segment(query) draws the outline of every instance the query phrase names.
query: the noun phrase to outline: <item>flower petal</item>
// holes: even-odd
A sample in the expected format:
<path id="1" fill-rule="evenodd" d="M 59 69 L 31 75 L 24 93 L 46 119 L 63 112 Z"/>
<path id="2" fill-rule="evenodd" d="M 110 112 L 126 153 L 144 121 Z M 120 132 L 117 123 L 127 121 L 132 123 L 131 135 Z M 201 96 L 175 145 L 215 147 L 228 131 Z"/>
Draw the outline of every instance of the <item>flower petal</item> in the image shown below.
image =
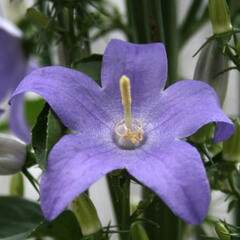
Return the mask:
<path id="1" fill-rule="evenodd" d="M 133 162 L 129 161 L 127 168 L 130 174 L 157 193 L 162 200 L 169 206 L 173 212 L 187 222 L 193 224 L 200 224 L 206 214 L 207 214 L 210 200 L 210 191 L 206 173 L 197 150 L 187 143 L 179 140 L 171 142 L 167 141 L 163 144 L 159 145 L 155 145 L 147 149 L 142 148 L 142 155 L 137 156 L 139 157 L 138 162 Z"/>
<path id="2" fill-rule="evenodd" d="M 30 134 L 30 130 L 25 118 L 24 109 L 24 94 L 20 94 L 13 99 L 10 110 L 9 122 L 10 126 L 11 129 L 16 136 L 26 143 L 29 143 L 31 138 Z"/>
<path id="3" fill-rule="evenodd" d="M 105 112 L 104 108 L 109 108 L 109 105 L 104 104 L 109 100 L 102 94 L 102 90 L 92 79 L 80 72 L 60 66 L 56 66 L 52 67 L 47 67 L 41 68 L 31 73 L 23 79 L 13 94 L 12 99 L 17 95 L 24 92 L 29 91 L 35 92 L 41 96 L 46 100 L 66 126 L 72 130 L 77 131 L 90 131 L 104 125 L 107 126 L 108 122 L 112 122 L 109 119 L 109 115 Z"/>
<path id="4" fill-rule="evenodd" d="M 49 220 L 53 220 L 76 196 L 85 191 L 88 187 L 110 171 L 123 168 L 123 162 L 117 161 L 113 158 L 112 153 L 115 147 L 110 143 L 108 144 L 103 142 L 97 141 L 97 136 L 91 138 L 85 135 L 66 135 L 56 144 L 50 153 L 48 160 L 47 168 L 42 177 L 40 188 L 40 197 L 42 210 L 45 216 Z"/>
<path id="5" fill-rule="evenodd" d="M 13 36 L 4 30 L 0 28 L 0 45 L 5 47 L 1 47 L 0 56 L 0 87 L 1 85 L 0 92 L 0 101 L 2 101 L 9 91 L 15 87 L 20 81 L 24 75 L 27 67 L 27 62 L 22 51 L 20 40 L 18 37 Z"/>
<path id="6" fill-rule="evenodd" d="M 163 44 L 159 43 L 147 44 L 134 44 L 115 39 L 110 41 L 107 47 L 103 58 L 101 80 L 102 78 L 102 85 L 105 90 L 111 97 L 114 102 L 121 104 L 121 98 L 119 85 L 119 81 L 122 75 L 125 75 L 130 78 L 131 83 L 132 105 L 134 107 L 144 106 L 147 101 L 151 101 L 152 97 L 159 93 L 164 88 L 167 77 L 167 61 L 166 52 Z"/>
<path id="7" fill-rule="evenodd" d="M 219 101 L 215 92 L 214 89 L 207 84 L 200 81 L 190 80 L 184 80 L 176 83 L 163 92 L 157 103 L 151 108 L 150 108 L 148 113 L 145 113 L 146 117 L 145 121 L 148 122 L 148 126 L 145 126 L 146 132 L 157 131 L 162 135 L 171 135 L 174 137 L 181 138 L 186 137 L 191 135 L 204 125 L 211 122 L 217 122 L 217 127 L 215 133 L 214 141 L 216 142 L 225 140 L 233 134 L 234 130 L 234 125 L 228 117 L 223 112 L 220 107 Z"/>

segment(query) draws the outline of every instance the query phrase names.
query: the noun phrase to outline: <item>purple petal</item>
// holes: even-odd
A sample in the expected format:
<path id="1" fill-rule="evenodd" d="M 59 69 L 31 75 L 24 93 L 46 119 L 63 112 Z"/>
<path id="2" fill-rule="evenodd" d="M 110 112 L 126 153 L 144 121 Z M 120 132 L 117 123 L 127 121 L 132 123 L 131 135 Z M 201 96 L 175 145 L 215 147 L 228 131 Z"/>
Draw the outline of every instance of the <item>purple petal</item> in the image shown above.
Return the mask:
<path id="1" fill-rule="evenodd" d="M 207 214 L 210 200 L 210 192 L 209 185 L 205 171 L 199 155 L 195 148 L 185 142 L 179 141 L 171 141 L 173 142 L 166 141 L 165 144 L 155 144 L 147 148 L 143 147 L 142 150 L 142 155 L 138 154 L 138 160 L 134 161 L 129 161 L 127 168 L 130 174 L 157 193 L 162 200 L 166 203 L 173 212 L 187 222 L 193 224 L 200 224 L 203 219 Z"/>
<path id="2" fill-rule="evenodd" d="M 4 110 L 2 109 L 0 109 L 0 115 L 4 113 Z"/>
<path id="3" fill-rule="evenodd" d="M 31 138 L 30 135 L 30 130 L 25 118 L 24 109 L 24 94 L 20 94 L 13 99 L 12 102 L 10 110 L 10 116 L 9 121 L 10 127 L 13 132 L 15 135 L 26 143 L 29 143 Z"/>
<path id="4" fill-rule="evenodd" d="M 100 127 L 98 126 L 103 126 L 108 127 L 108 123 L 112 125 L 112 120 L 105 110 L 108 110 L 111 104 L 108 98 L 104 94 L 102 90 L 92 79 L 78 71 L 58 66 L 53 67 L 44 67 L 32 72 L 28 76 L 23 79 L 13 94 L 12 98 L 19 94 L 27 91 L 31 91 L 36 93 L 43 97 L 50 105 L 65 125 L 72 130 L 77 131 L 94 131 Z"/>
<path id="5" fill-rule="evenodd" d="M 123 162 L 115 160 L 112 153 L 116 147 L 109 143 L 97 141 L 99 139 L 97 136 L 90 138 L 90 136 L 78 135 L 66 135 L 56 144 L 50 153 L 48 160 L 47 168 L 42 177 L 40 188 L 40 197 L 42 210 L 46 218 L 50 221 L 57 217 L 72 200 L 81 193 L 85 191 L 88 187 L 110 171 L 123 168 Z"/>
<path id="6" fill-rule="evenodd" d="M 9 91 L 15 88 L 21 80 L 23 77 L 26 71 L 27 66 L 27 62 L 22 51 L 20 39 L 14 36 L 13 36 L 4 30 L 0 28 L 0 45 L 5 47 L 1 47 L 0 56 L 0 87 L 1 85 L 0 92 L 0 101 L 4 99 Z"/>
<path id="7" fill-rule="evenodd" d="M 102 85 L 105 90 L 111 97 L 113 101 L 121 105 L 121 98 L 119 86 L 119 81 L 122 75 L 125 75 L 130 78 L 131 84 L 132 101 L 133 107 L 143 107 L 147 102 L 151 102 L 152 98 L 160 93 L 160 90 L 164 88 L 167 77 L 167 61 L 166 52 L 163 44 L 159 43 L 147 44 L 134 44 L 115 39 L 110 42 L 107 47 L 103 58 L 101 80 L 102 78 Z"/>
<path id="8" fill-rule="evenodd" d="M 150 108 L 148 113 L 145 113 L 146 117 L 145 121 L 149 123 L 145 126 L 146 132 L 157 131 L 162 135 L 172 135 L 173 137 L 180 138 L 186 137 L 191 135 L 204 125 L 211 122 L 217 122 L 217 126 L 214 139 L 215 142 L 222 141 L 230 137 L 234 131 L 234 125 L 228 117 L 223 112 L 220 107 L 219 101 L 215 92 L 214 89 L 207 84 L 199 81 L 191 80 L 184 80 L 176 83 L 163 92 L 157 103 L 152 107 Z"/>

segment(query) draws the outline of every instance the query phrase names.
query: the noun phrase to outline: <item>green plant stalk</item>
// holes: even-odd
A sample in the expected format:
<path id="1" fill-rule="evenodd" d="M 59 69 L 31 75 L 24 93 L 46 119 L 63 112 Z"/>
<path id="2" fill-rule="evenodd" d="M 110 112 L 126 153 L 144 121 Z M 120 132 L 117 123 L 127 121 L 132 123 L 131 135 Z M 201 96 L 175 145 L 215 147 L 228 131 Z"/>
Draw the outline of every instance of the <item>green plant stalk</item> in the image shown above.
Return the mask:
<path id="1" fill-rule="evenodd" d="M 125 231 L 130 230 L 130 179 L 128 174 L 125 170 L 124 174 L 125 176 L 123 187 L 122 206 L 122 213 L 120 229 Z M 129 239 L 129 232 L 125 233 L 121 233 L 121 235 L 122 239 L 127 240 Z"/>
<path id="2" fill-rule="evenodd" d="M 131 35 L 130 39 L 129 40 L 135 43 L 150 43 L 151 41 L 151 33 L 149 20 L 148 9 L 148 1 L 144 0 L 126 0 L 127 13 L 128 17 L 128 24 L 130 29 Z"/>
<path id="3" fill-rule="evenodd" d="M 121 219 L 121 207 L 118 206 L 121 206 L 121 201 L 122 195 L 121 191 L 117 191 L 120 190 L 115 187 L 118 186 L 114 183 L 119 180 L 119 176 L 114 176 L 110 174 L 108 174 L 107 177 L 108 188 L 109 190 L 112 202 L 115 216 L 116 217 L 117 225 L 120 225 Z"/>
<path id="4" fill-rule="evenodd" d="M 178 80 L 178 48 L 179 34 L 177 30 L 177 6 L 176 0 L 161 0 L 162 4 L 163 21 L 164 25 L 165 39 L 165 44 L 167 52 L 168 60 L 168 79 L 167 86 L 168 86 L 174 83 Z"/>
<path id="5" fill-rule="evenodd" d="M 163 203 L 161 199 L 155 195 L 155 197 L 151 204 L 150 203 L 149 207 L 145 209 L 144 213 L 144 217 L 154 222 L 158 225 L 159 225 L 159 229 L 155 226 L 148 224 L 145 225 L 149 238 L 149 239 L 154 240 L 164 239 L 171 240 L 182 240 L 182 228 L 184 223 L 176 216 L 172 213 L 168 207 Z M 144 197 L 146 198 L 148 194 L 151 194 L 150 190 L 149 190 L 145 188 L 144 191 Z"/>
<path id="6" fill-rule="evenodd" d="M 149 0 L 150 9 L 149 7 L 150 12 L 149 13 L 151 29 L 151 41 L 154 42 L 161 42 L 165 43 L 164 27 L 163 22 L 162 9 L 162 5 L 161 1 L 157 0 L 151 0 L 150 2 Z"/>

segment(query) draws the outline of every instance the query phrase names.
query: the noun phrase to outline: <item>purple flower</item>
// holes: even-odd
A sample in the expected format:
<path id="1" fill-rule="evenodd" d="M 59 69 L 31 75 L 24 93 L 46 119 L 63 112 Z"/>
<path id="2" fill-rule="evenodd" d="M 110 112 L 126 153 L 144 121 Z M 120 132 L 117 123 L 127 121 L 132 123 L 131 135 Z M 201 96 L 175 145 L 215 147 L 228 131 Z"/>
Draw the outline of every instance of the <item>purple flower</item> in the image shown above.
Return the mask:
<path id="1" fill-rule="evenodd" d="M 29 72 L 31 67 L 26 59 L 22 50 L 20 38 L 21 34 L 17 28 L 9 22 L 1 18 L 0 19 L 0 47 L 1 45 L 0 58 L 0 102 L 4 100 L 8 95 L 8 94 L 13 92 L 19 83 L 25 75 Z M 10 127 L 16 136 L 27 143 L 30 141 L 30 131 L 25 119 L 23 107 L 24 96 L 19 94 L 14 100 L 10 109 L 9 122 Z M 2 112 L 3 114 L 3 110 L 0 110 L 0 116 Z"/>
<path id="2" fill-rule="evenodd" d="M 78 195 L 103 176 L 115 169 L 126 169 L 134 177 L 157 193 L 162 200 L 171 208 L 173 212 L 187 222 L 194 224 L 199 224 L 205 216 L 208 210 L 210 198 L 210 191 L 206 173 L 199 154 L 195 148 L 180 139 L 191 135 L 204 125 L 210 122 L 217 122 L 214 142 L 222 141 L 230 137 L 234 130 L 234 126 L 221 110 L 216 94 L 210 86 L 202 82 L 191 80 L 180 81 L 163 91 L 167 77 L 167 60 L 164 45 L 159 43 L 140 45 L 125 42 L 118 40 L 111 40 L 104 54 L 102 66 L 102 88 L 86 75 L 77 71 L 59 66 L 42 68 L 33 72 L 24 79 L 17 88 L 13 95 L 14 99 L 18 94 L 28 91 L 32 91 L 42 96 L 48 102 L 65 125 L 70 129 L 80 133 L 66 135 L 55 145 L 49 155 L 47 168 L 42 177 L 40 189 L 41 206 L 44 214 L 48 220 L 54 219 Z M 132 133 L 121 121 L 124 117 L 119 81 L 125 74 L 130 80 L 131 85 L 132 109 L 133 125 Z"/>

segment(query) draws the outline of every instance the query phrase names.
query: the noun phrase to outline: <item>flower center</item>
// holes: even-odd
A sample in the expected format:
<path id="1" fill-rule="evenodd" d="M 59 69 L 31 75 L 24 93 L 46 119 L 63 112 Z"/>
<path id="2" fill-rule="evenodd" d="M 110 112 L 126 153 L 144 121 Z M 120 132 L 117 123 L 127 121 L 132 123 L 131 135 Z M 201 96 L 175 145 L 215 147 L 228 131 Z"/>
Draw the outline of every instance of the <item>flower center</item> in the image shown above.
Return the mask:
<path id="1" fill-rule="evenodd" d="M 142 128 L 143 127 L 141 121 L 138 119 L 132 119 L 131 110 L 131 98 L 130 85 L 130 81 L 128 77 L 124 75 L 123 75 L 120 80 L 120 87 L 122 99 L 122 103 L 124 108 L 124 119 L 117 123 L 115 127 L 115 133 L 116 133 L 118 137 L 117 142 L 121 147 L 125 148 L 132 149 L 140 145 L 140 143 L 143 139 Z"/>

